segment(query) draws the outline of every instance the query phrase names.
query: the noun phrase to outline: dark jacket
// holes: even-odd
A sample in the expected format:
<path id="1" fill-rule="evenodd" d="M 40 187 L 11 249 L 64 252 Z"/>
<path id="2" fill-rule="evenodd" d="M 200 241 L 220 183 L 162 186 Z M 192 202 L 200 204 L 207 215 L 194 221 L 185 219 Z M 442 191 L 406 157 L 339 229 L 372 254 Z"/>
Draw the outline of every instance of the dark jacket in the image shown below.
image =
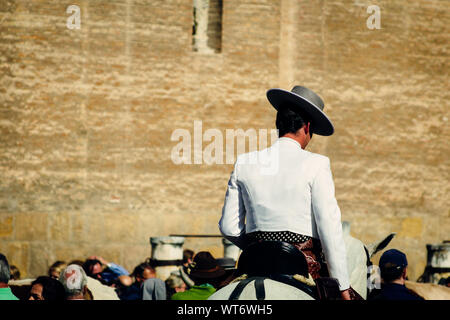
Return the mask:
<path id="1" fill-rule="evenodd" d="M 122 300 L 142 300 L 142 288 L 140 283 L 134 282 L 131 286 L 120 288 L 120 290 L 115 289 L 117 293 L 121 301 Z"/>
<path id="2" fill-rule="evenodd" d="M 374 295 L 372 299 L 375 300 L 413 300 L 415 301 L 424 300 L 423 298 L 417 295 L 408 289 L 407 289 L 405 285 L 398 284 L 394 283 L 389 283 L 387 284 L 383 284 L 381 289 L 378 294 Z"/>

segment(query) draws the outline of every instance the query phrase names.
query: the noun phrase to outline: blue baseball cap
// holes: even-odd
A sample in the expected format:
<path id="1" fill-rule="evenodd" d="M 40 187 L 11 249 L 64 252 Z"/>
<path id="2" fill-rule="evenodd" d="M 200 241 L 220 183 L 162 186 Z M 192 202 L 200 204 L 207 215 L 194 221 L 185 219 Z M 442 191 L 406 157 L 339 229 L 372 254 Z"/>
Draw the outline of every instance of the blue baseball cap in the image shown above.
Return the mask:
<path id="1" fill-rule="evenodd" d="M 385 251 L 382 255 L 379 261 L 379 264 L 380 268 L 387 267 L 405 267 L 408 265 L 406 255 L 402 252 L 398 250 L 394 249 L 390 249 L 390 250 Z"/>

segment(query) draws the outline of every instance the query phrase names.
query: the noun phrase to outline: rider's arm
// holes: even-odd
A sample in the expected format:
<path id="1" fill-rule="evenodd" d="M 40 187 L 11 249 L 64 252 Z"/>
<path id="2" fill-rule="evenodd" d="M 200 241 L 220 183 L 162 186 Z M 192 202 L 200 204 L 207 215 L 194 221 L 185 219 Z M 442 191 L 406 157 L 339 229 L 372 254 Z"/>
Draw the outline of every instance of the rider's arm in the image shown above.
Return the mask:
<path id="1" fill-rule="evenodd" d="M 312 206 L 318 234 L 320 239 L 327 264 L 330 277 L 337 278 L 340 284 L 340 290 L 346 290 L 350 287 L 347 267 L 346 254 L 346 249 L 343 237 L 341 219 L 341 213 L 335 197 L 335 190 L 330 167 L 330 162 L 328 158 L 324 158 L 324 163 L 314 179 L 311 190 L 311 196 Z"/>
<path id="2" fill-rule="evenodd" d="M 245 246 L 245 208 L 239 186 L 237 182 L 238 166 L 236 161 L 234 169 L 229 179 L 222 212 L 222 216 L 219 222 L 219 229 L 225 238 L 229 240 L 241 249 Z"/>

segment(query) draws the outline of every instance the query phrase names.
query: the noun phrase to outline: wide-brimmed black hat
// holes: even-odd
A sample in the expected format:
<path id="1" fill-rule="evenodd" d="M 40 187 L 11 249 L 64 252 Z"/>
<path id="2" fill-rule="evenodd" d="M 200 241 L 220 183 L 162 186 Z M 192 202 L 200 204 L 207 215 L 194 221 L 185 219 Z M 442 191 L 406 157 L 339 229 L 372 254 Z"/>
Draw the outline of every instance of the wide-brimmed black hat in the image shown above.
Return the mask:
<path id="1" fill-rule="evenodd" d="M 190 270 L 188 275 L 195 281 L 195 279 L 209 279 L 218 278 L 225 275 L 225 271 L 223 267 L 219 266 L 216 260 L 209 252 L 205 251 L 201 251 L 196 254 L 193 261 L 193 268 Z"/>
<path id="2" fill-rule="evenodd" d="M 291 91 L 275 88 L 268 90 L 266 94 L 269 101 L 276 110 L 284 107 L 288 107 L 293 110 L 297 110 L 302 113 L 305 113 L 310 116 L 312 124 L 313 133 L 325 136 L 331 136 L 334 132 L 334 128 L 331 120 L 327 117 L 323 111 L 324 107 L 324 103 L 320 97 L 314 92 L 306 87 L 298 86 L 294 86 Z"/>

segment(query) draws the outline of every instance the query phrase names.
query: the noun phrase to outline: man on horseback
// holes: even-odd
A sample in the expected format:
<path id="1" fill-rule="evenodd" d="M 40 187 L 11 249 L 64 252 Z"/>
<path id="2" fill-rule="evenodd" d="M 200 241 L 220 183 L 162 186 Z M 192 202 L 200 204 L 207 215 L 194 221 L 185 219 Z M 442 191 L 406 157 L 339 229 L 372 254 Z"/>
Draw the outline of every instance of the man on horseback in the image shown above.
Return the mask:
<path id="1" fill-rule="evenodd" d="M 277 111 L 276 124 L 280 137 L 269 149 L 239 155 L 229 181 L 219 226 L 221 234 L 242 249 L 256 241 L 282 241 L 295 245 L 304 255 L 308 265 L 308 270 L 314 280 L 324 275 L 338 279 L 342 299 L 350 300 L 353 291 L 350 287 L 346 259 L 346 251 L 342 233 L 340 209 L 335 198 L 330 162 L 327 157 L 304 150 L 312 137 L 313 133 L 325 136 L 333 135 L 334 128 L 330 120 L 323 112 L 324 104 L 320 97 L 307 87 L 295 86 L 290 92 L 282 89 L 271 89 L 267 91 L 267 99 Z M 265 175 L 262 167 L 274 159 L 276 153 L 277 171 Z M 257 162 L 250 160 L 258 158 Z"/>

